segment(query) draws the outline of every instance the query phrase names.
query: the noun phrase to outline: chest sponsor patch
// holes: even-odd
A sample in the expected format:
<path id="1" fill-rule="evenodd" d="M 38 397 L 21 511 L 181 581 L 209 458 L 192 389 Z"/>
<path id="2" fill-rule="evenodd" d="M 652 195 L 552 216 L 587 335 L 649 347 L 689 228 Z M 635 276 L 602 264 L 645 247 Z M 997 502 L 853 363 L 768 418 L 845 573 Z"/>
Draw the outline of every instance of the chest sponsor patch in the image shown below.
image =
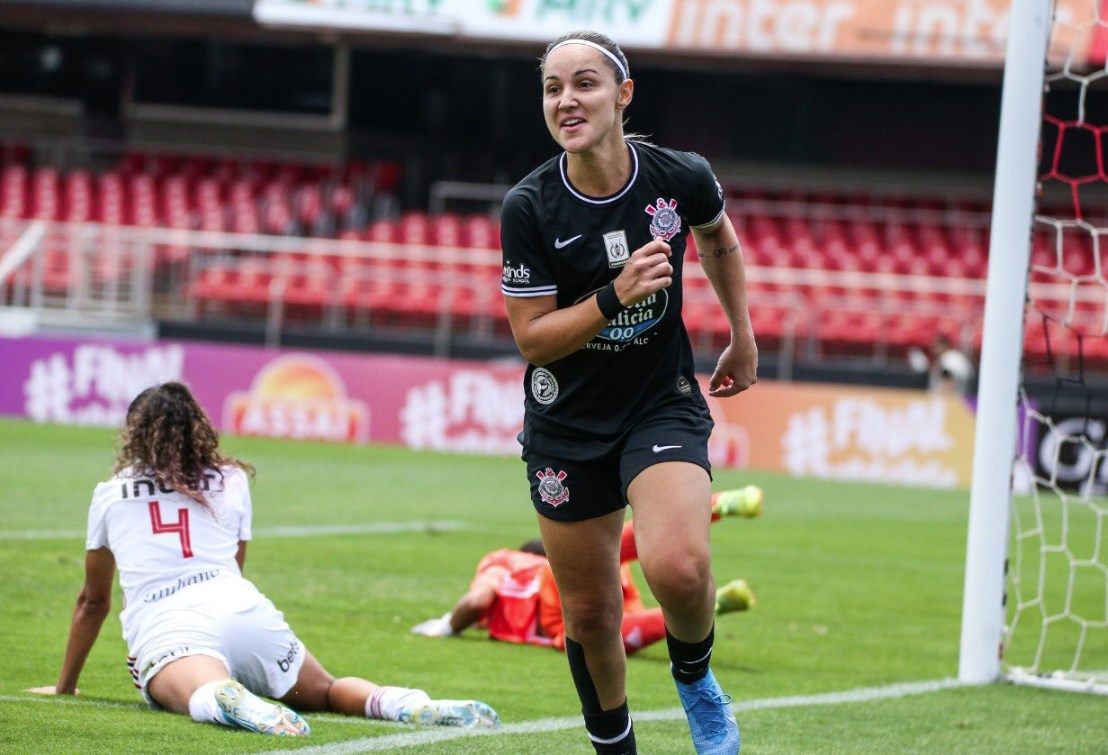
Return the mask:
<path id="1" fill-rule="evenodd" d="M 663 289 L 656 292 L 644 300 L 621 311 L 596 337 L 602 340 L 616 342 L 629 342 L 656 326 L 662 319 L 667 309 L 669 296 L 667 290 Z"/>

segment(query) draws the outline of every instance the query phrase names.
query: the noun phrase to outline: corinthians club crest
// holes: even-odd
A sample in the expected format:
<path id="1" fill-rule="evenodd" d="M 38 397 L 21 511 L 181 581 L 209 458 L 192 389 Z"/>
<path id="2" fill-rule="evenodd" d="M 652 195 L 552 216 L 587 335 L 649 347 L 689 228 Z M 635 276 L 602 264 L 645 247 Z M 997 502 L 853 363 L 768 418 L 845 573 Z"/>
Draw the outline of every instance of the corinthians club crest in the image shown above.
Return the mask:
<path id="1" fill-rule="evenodd" d="M 648 204 L 645 208 L 645 212 L 652 217 L 650 225 L 650 231 L 653 238 L 669 241 L 681 230 L 681 219 L 676 209 L 678 202 L 674 199 L 665 200 L 659 196 L 655 204 Z"/>
<path id="2" fill-rule="evenodd" d="M 543 501 L 555 508 L 569 500 L 569 490 L 562 482 L 567 476 L 566 471 L 560 470 L 556 473 L 548 466 L 544 471 L 538 471 L 534 474 L 539 480 L 538 491 Z"/>

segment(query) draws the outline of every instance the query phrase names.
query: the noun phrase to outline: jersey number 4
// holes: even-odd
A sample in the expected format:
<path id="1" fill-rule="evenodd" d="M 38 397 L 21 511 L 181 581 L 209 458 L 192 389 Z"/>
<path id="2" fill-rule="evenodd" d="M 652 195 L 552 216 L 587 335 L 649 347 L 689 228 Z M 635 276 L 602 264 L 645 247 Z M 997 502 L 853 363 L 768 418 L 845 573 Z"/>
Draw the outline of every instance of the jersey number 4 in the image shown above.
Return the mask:
<path id="1" fill-rule="evenodd" d="M 178 518 L 176 522 L 165 523 L 162 520 L 158 501 L 150 501 L 148 505 L 154 534 L 175 533 L 179 535 L 183 557 L 190 558 L 194 555 L 191 546 L 189 524 L 189 512 L 187 508 L 181 508 L 177 510 Z"/>

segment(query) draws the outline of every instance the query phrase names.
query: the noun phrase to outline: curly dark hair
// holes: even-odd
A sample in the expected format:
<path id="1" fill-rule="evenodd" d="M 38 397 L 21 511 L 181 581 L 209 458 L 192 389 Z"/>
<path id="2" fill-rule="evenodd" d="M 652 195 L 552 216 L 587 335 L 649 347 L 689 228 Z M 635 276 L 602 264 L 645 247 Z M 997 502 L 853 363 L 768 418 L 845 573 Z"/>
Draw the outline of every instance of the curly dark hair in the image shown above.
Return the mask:
<path id="1" fill-rule="evenodd" d="M 252 465 L 224 454 L 219 447 L 219 436 L 201 407 L 186 386 L 178 382 L 168 382 L 145 389 L 130 404 L 124 425 L 119 436 L 119 448 L 113 474 L 132 467 L 137 473 L 150 475 L 161 485 L 184 494 L 203 505 L 209 505 L 203 494 L 205 472 L 212 470 L 222 475 L 222 467 L 236 466 L 253 477 L 254 469 Z"/>

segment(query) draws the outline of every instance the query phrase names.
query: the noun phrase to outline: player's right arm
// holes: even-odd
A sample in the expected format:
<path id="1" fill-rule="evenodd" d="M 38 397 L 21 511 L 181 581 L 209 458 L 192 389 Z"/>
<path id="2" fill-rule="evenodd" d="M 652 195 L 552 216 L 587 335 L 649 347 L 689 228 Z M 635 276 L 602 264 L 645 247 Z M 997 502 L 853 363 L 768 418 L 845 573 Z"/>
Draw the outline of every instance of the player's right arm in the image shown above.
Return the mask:
<path id="1" fill-rule="evenodd" d="M 459 634 L 466 628 L 480 621 L 495 601 L 496 597 L 495 591 L 487 585 L 476 585 L 460 598 L 451 612 L 449 621 L 450 627 L 454 634 Z"/>
<path id="2" fill-rule="evenodd" d="M 115 570 L 115 560 L 111 551 L 104 547 L 86 552 L 85 573 L 85 583 L 78 597 L 71 624 L 64 661 L 53 693 L 72 695 L 77 693 L 77 684 L 79 676 L 105 619 L 110 612 L 112 587 Z M 41 688 L 34 691 L 51 692 L 50 688 Z"/>

